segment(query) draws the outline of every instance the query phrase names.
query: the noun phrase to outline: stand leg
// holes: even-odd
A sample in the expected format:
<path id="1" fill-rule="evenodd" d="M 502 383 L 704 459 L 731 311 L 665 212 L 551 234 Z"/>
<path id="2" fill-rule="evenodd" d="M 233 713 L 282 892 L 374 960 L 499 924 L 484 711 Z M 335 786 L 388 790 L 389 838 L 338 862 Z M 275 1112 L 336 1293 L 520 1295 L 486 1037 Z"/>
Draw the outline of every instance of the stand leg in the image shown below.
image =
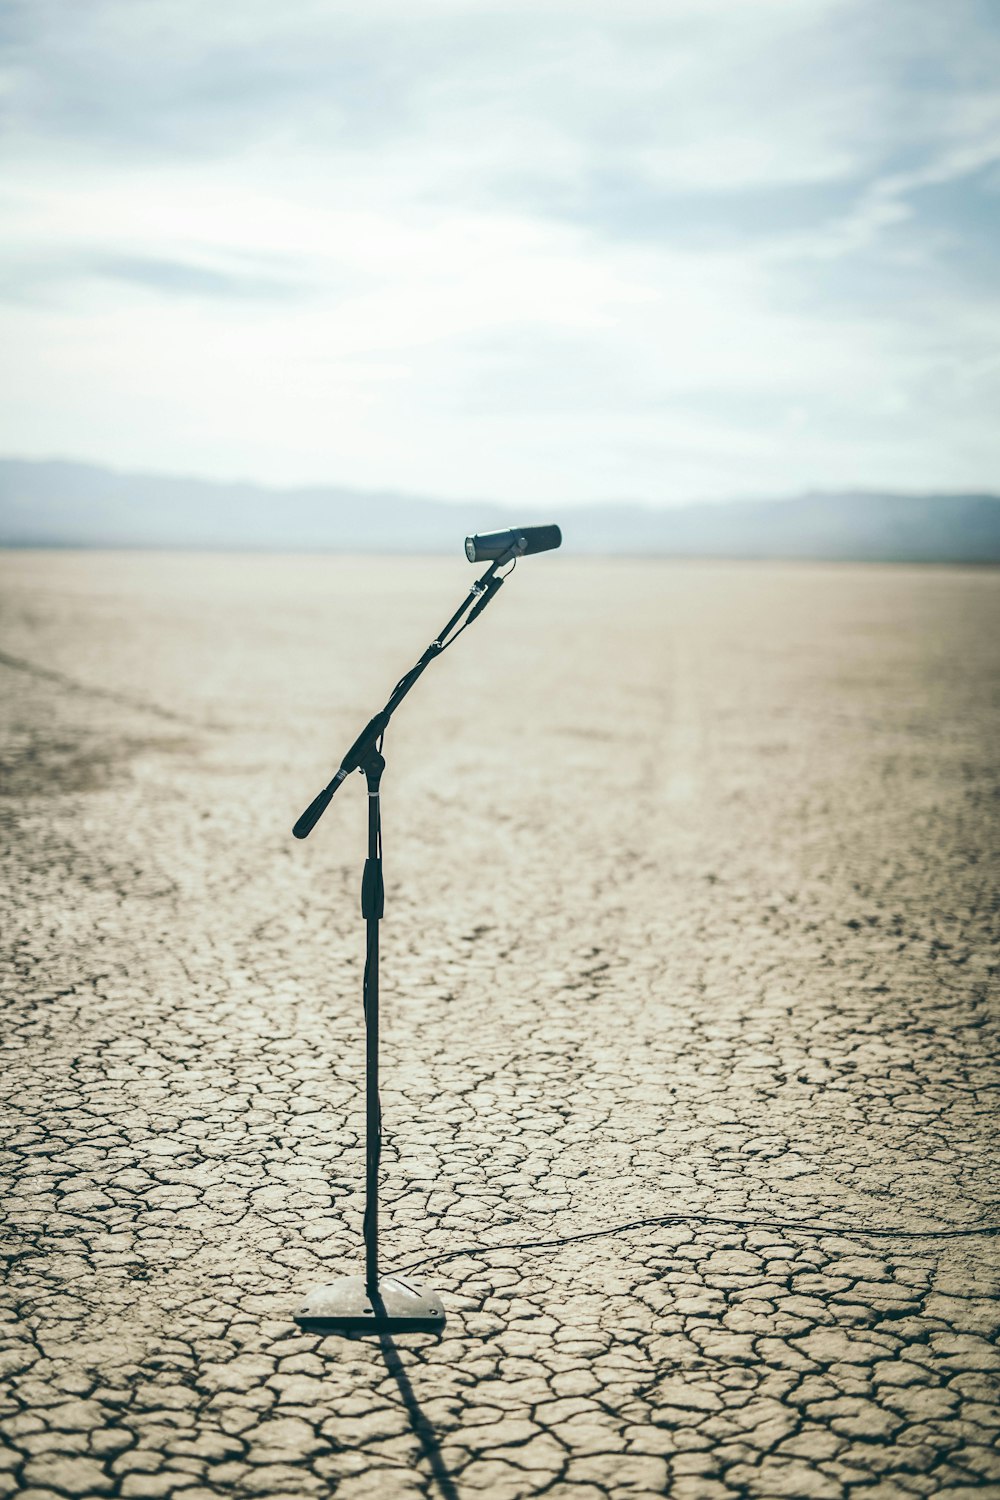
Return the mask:
<path id="1" fill-rule="evenodd" d="M 364 1217 L 365 1276 L 347 1278 L 313 1290 L 295 1315 L 295 1322 L 305 1330 L 323 1333 L 340 1332 L 440 1331 L 444 1325 L 444 1310 L 437 1295 L 402 1277 L 379 1278 L 378 1251 L 378 1196 L 381 1149 L 381 1113 L 379 1095 L 379 924 L 385 908 L 381 858 L 380 779 L 385 760 L 373 748 L 363 766 L 369 785 L 368 851 L 362 884 L 361 907 L 366 924 L 366 958 L 364 982 L 364 1009 L 366 1029 L 366 1201 Z"/>

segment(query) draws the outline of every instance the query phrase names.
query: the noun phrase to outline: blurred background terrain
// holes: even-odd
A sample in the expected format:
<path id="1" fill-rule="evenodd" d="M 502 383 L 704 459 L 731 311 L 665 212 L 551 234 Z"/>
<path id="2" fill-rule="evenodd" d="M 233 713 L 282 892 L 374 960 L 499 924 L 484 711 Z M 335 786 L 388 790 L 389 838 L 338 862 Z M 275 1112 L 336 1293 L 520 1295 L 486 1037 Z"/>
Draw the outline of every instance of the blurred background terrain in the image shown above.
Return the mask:
<path id="1" fill-rule="evenodd" d="M 521 508 L 473 501 L 444 503 L 414 497 L 319 486 L 281 490 L 249 484 L 222 484 L 177 477 L 124 474 L 81 464 L 0 461 L 0 546 L 208 548 L 218 550 L 457 553 L 465 534 L 553 519 L 552 507 L 524 504 Z M 805 495 L 796 500 L 748 501 L 665 507 L 620 503 L 559 508 L 558 517 L 570 552 L 656 556 L 926 562 L 1000 563 L 1000 498 L 987 494 L 920 496 L 862 493 Z"/>

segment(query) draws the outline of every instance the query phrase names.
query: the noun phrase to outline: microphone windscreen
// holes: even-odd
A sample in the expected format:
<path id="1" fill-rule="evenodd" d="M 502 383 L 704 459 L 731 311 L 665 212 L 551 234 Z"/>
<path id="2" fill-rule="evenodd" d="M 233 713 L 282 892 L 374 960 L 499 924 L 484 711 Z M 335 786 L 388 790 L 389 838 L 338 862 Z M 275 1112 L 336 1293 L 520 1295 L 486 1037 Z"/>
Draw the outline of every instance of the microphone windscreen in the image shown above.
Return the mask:
<path id="1" fill-rule="evenodd" d="M 524 553 L 528 554 L 557 548 L 561 545 L 562 539 L 561 529 L 558 525 L 553 524 L 541 526 L 522 528 L 514 533 L 527 539 L 527 545 L 524 549 Z"/>

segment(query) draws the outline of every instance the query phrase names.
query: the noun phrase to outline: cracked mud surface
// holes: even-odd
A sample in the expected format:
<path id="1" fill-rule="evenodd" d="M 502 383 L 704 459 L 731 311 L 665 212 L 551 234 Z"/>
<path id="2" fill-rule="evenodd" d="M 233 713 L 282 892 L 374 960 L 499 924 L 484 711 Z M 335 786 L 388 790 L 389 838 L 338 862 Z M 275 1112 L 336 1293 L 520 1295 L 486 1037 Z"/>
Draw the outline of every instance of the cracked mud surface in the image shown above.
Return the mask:
<path id="1" fill-rule="evenodd" d="M 364 852 L 365 784 L 352 777 L 306 844 L 288 833 L 351 739 L 450 613 L 474 575 L 460 562 L 8 554 L 0 558 L 2 639 L 4 1248 L 8 1258 L 0 1324 L 0 1496 L 489 1498 L 816 1497 L 1000 1496 L 1000 1239 L 865 1236 L 864 1226 L 916 1231 L 1000 1221 L 997 899 L 1000 574 L 982 571 L 597 563 L 558 557 L 526 561 L 479 624 L 427 673 L 390 727 L 383 795 L 388 916 L 383 925 L 383 1253 L 387 1269 L 457 1248 L 554 1237 L 660 1214 L 713 1215 L 548 1249 L 472 1253 L 423 1270 L 447 1306 L 446 1334 L 362 1340 L 301 1335 L 290 1315 L 312 1285 L 360 1270 L 363 1157 L 360 870 Z M 773 1228 L 775 1219 L 851 1229 Z"/>

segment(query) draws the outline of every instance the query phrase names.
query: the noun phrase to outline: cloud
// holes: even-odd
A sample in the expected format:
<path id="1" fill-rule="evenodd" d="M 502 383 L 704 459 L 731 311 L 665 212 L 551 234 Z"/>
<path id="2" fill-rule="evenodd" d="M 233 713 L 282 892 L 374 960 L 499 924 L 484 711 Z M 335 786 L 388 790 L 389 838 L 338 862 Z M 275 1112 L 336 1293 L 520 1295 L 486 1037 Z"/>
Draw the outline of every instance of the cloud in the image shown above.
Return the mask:
<path id="1" fill-rule="evenodd" d="M 355 8 L 312 0 L 208 8 L 181 0 L 34 0 L 4 13 L 0 211 L 7 226 L 0 335 L 16 356 L 0 427 L 7 448 L 282 481 L 326 480 L 459 495 L 680 498 L 858 481 L 904 486 L 1000 483 L 1000 445 L 987 409 L 998 393 L 987 347 L 1000 321 L 995 245 L 1000 127 L 1000 24 L 988 4 L 926 0 L 675 0 L 488 2 L 376 0 Z"/>
<path id="2" fill-rule="evenodd" d="M 0 298 L 10 301 L 60 302 L 65 306 L 78 294 L 81 284 L 96 280 L 115 283 L 173 297 L 222 298 L 253 302 L 300 297 L 306 292 L 301 280 L 264 273 L 243 267 L 238 269 L 151 256 L 91 252 L 84 249 L 55 258 L 19 262 L 8 260 L 0 278 Z"/>

